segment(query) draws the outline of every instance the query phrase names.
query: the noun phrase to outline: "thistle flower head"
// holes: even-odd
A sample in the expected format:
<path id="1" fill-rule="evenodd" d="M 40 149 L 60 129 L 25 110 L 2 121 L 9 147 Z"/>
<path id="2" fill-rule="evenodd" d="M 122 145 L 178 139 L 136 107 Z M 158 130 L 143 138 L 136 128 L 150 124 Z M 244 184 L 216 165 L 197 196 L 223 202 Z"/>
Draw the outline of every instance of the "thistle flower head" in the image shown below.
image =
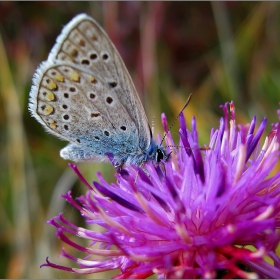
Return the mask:
<path id="1" fill-rule="evenodd" d="M 179 145 L 173 149 L 170 162 L 164 162 L 157 166 L 149 162 L 142 168 L 134 166 L 127 167 L 123 173 L 116 175 L 117 183 L 109 183 L 98 173 L 99 181 L 90 185 L 79 172 L 76 166 L 70 165 L 89 189 L 85 195 L 75 200 L 71 196 L 71 191 L 63 196 L 68 202 L 78 209 L 88 224 L 95 224 L 106 230 L 102 233 L 75 226 L 61 214 L 48 222 L 57 228 L 57 236 L 66 243 L 85 254 L 84 259 L 76 258 L 63 250 L 62 255 L 76 263 L 76 268 L 60 266 L 48 261 L 43 265 L 80 274 L 86 274 L 119 269 L 119 274 L 114 278 L 145 278 L 155 274 L 160 278 L 232 278 L 236 277 L 247 278 L 280 278 L 280 260 L 276 252 L 280 237 L 279 233 L 280 203 L 280 171 L 272 172 L 279 159 L 280 131 L 279 123 L 275 123 L 261 148 L 260 141 L 268 120 L 263 120 L 257 130 L 255 117 L 249 125 L 236 125 L 235 120 L 235 111 L 233 103 L 227 103 L 222 107 L 224 114 L 218 129 L 212 129 L 209 144 L 203 150 L 199 147 L 196 120 L 192 118 L 191 129 L 187 128 L 184 116 L 180 114 Z M 89 240 L 89 246 L 85 247 L 73 242 L 68 236 L 72 234 Z M 171 133 L 167 131 L 167 122 L 164 114 L 161 119 L 167 134 L 166 141 L 168 146 L 175 146 Z M 91 247 L 97 243 L 98 249 Z"/>

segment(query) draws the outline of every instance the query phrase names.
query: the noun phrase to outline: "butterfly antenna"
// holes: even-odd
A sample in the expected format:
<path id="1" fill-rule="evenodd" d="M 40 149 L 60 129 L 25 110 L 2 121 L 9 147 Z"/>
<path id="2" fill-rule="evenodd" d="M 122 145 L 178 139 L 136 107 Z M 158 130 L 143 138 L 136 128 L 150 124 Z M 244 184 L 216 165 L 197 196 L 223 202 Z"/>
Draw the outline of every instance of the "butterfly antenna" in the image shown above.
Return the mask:
<path id="1" fill-rule="evenodd" d="M 192 95 L 192 93 L 190 93 L 188 98 L 185 104 L 177 116 L 169 127 L 167 132 L 164 135 L 160 144 L 161 146 L 164 140 L 167 135 L 167 134 L 171 129 L 179 117 L 179 116 L 184 110 L 188 105 L 191 99 Z"/>
<path id="2" fill-rule="evenodd" d="M 152 125 L 151 129 L 152 131 L 152 135 L 154 135 L 154 129 L 155 117 L 153 117 L 152 121 Z"/>
<path id="3" fill-rule="evenodd" d="M 174 148 L 179 148 L 190 149 L 194 149 L 191 147 L 181 146 L 169 145 L 165 147 Z M 198 148 L 202 151 L 207 151 L 212 149 L 208 146 L 206 144 L 204 147 L 200 147 Z"/>

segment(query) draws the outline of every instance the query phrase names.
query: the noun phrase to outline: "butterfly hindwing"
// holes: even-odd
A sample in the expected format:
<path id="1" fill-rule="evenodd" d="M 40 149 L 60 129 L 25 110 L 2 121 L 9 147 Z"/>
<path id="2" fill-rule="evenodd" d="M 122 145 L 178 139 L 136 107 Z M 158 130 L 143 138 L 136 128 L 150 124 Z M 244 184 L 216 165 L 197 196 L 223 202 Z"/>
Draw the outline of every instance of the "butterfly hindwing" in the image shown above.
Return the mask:
<path id="1" fill-rule="evenodd" d="M 104 155 L 110 149 L 111 154 L 125 154 L 137 149 L 138 133 L 138 129 L 116 95 L 98 75 L 93 74 L 91 70 L 85 71 L 70 63 L 64 62 L 60 62 L 53 66 L 48 66 L 48 64 L 43 64 L 37 73 L 35 86 L 32 93 L 34 102 L 32 111 L 35 112 L 36 117 L 44 126 L 50 132 L 72 143 L 79 145 L 92 152 Z"/>

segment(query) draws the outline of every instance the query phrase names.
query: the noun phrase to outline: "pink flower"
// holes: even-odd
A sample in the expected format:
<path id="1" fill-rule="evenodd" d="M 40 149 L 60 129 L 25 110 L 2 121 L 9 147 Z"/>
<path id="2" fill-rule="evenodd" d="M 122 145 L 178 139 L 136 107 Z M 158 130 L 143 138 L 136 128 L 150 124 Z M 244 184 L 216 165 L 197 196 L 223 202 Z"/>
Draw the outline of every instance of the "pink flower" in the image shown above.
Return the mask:
<path id="1" fill-rule="evenodd" d="M 117 183 L 107 183 L 99 173 L 99 182 L 94 182 L 92 187 L 82 176 L 75 165 L 69 164 L 89 189 L 85 195 L 74 200 L 69 192 L 63 196 L 68 202 L 78 209 L 88 224 L 96 224 L 105 229 L 105 232 L 96 232 L 74 225 L 61 214 L 48 222 L 57 228 L 57 236 L 63 241 L 85 254 L 85 259 L 79 259 L 63 251 L 63 256 L 76 262 L 77 268 L 63 267 L 48 261 L 43 265 L 64 270 L 79 274 L 86 274 L 117 269 L 121 272 L 113 278 L 145 278 L 154 274 L 161 278 L 232 278 L 236 277 L 247 278 L 280 278 L 280 260 L 275 250 L 279 244 L 280 208 L 280 171 L 273 175 L 272 171 L 279 160 L 280 128 L 279 122 L 273 126 L 261 149 L 260 140 L 266 126 L 267 120 L 263 120 L 255 133 L 256 117 L 249 126 L 236 125 L 234 107 L 233 103 L 226 103 L 223 107 L 224 115 L 221 119 L 219 129 L 212 129 L 209 145 L 202 149 L 198 146 L 198 134 L 194 117 L 192 121 L 191 130 L 187 130 L 184 115 L 180 115 L 180 148 L 175 148 L 172 152 L 170 161 L 157 165 L 148 162 L 143 169 L 133 166 L 126 167 L 121 174 L 116 174 Z M 72 234 L 90 240 L 90 244 L 87 248 L 76 244 L 67 236 Z M 175 146 L 170 131 L 166 138 L 167 146 Z M 162 118 L 165 131 L 167 126 L 164 114 Z M 93 249 L 92 244 L 98 244 L 100 249 Z"/>

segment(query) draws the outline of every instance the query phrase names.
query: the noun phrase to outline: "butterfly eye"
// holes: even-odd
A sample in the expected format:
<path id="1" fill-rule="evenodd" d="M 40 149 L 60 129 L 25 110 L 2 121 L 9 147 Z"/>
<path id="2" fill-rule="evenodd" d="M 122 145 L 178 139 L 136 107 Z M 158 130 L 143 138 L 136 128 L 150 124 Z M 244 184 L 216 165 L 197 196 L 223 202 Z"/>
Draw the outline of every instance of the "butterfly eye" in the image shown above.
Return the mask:
<path id="1" fill-rule="evenodd" d="M 156 154 L 156 162 L 160 162 L 164 157 L 163 151 L 161 149 L 157 149 Z"/>

